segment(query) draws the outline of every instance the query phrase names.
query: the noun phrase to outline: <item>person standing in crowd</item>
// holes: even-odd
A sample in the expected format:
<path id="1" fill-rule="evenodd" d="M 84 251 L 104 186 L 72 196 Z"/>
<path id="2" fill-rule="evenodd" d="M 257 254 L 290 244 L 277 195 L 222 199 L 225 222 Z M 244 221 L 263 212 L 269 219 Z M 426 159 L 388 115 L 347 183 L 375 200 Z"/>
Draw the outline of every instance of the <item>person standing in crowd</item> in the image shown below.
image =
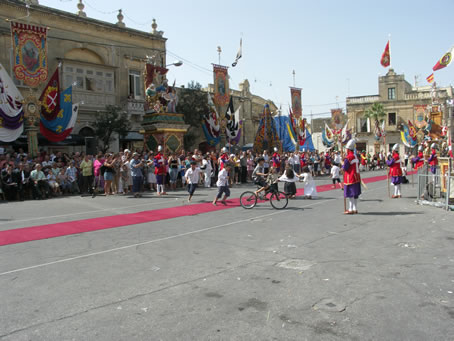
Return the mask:
<path id="1" fill-rule="evenodd" d="M 241 162 L 238 153 L 234 154 L 233 155 L 232 153 L 233 157 L 231 161 L 234 165 L 234 176 L 233 183 L 237 184 L 236 185 L 240 184 L 240 178 Z"/>
<path id="2" fill-rule="evenodd" d="M 428 160 L 428 162 L 430 166 L 431 173 L 435 175 L 437 170 L 438 163 L 437 152 L 437 144 L 433 143 L 432 142 L 431 149 L 431 154 Z"/>
<path id="3" fill-rule="evenodd" d="M 225 147 L 224 146 L 221 150 L 221 154 L 218 160 L 219 170 L 219 171 L 223 169 L 225 164 L 225 163 L 229 162 L 229 156 L 227 152 L 227 148 Z"/>
<path id="4" fill-rule="evenodd" d="M 197 162 L 194 160 L 191 161 L 191 166 L 186 172 L 184 177 L 185 177 L 187 184 L 187 189 L 189 194 L 188 201 L 189 202 L 191 202 L 193 194 L 197 188 L 199 180 L 200 173 L 200 169 L 197 166 Z"/>
<path id="5" fill-rule="evenodd" d="M 365 171 L 366 169 L 367 162 L 367 158 L 365 150 L 363 150 L 360 155 L 360 171 Z"/>
<path id="6" fill-rule="evenodd" d="M 72 194 L 76 193 L 80 194 L 80 191 L 77 179 L 78 179 L 78 174 L 77 169 L 75 166 L 75 161 L 73 160 L 69 162 L 71 163 L 70 164 L 66 170 L 66 174 L 67 174 L 71 187 L 71 190 Z"/>
<path id="7" fill-rule="evenodd" d="M 141 187 L 143 182 L 143 176 L 142 169 L 144 165 L 144 160 L 139 160 L 139 154 L 136 152 L 133 153 L 133 158 L 130 162 L 131 175 L 132 179 L 132 191 L 133 193 L 135 198 L 140 197 L 142 197 L 141 191 Z"/>
<path id="8" fill-rule="evenodd" d="M 355 149 L 356 143 L 354 139 L 350 139 L 346 146 L 347 154 L 344 160 L 343 168 L 344 172 L 344 197 L 348 199 L 349 204 L 348 208 L 343 214 L 358 214 L 357 205 L 357 200 L 361 192 L 361 180 L 359 172 L 359 161 L 355 153 Z"/>
<path id="9" fill-rule="evenodd" d="M 247 162 L 247 177 L 248 181 L 252 181 L 252 173 L 254 169 L 255 164 L 254 163 L 254 159 L 252 153 L 248 153 Z"/>
<path id="10" fill-rule="evenodd" d="M 278 152 L 278 148 L 276 147 L 273 148 L 274 152 L 272 156 L 272 166 L 278 173 L 280 172 L 281 162 L 281 157 L 279 153 Z"/>
<path id="11" fill-rule="evenodd" d="M 247 183 L 247 159 L 248 161 L 247 153 L 244 151 L 243 151 L 240 158 L 240 173 L 241 183 Z"/>
<path id="12" fill-rule="evenodd" d="M 170 188 L 172 190 L 176 190 L 176 185 L 178 176 L 179 166 L 179 160 L 176 154 L 177 153 L 172 153 L 168 160 L 169 168 L 169 172 L 170 180 L 169 178 Z"/>
<path id="13" fill-rule="evenodd" d="M 101 153 L 96 156 L 96 160 L 93 163 L 95 182 L 95 187 L 99 190 L 104 188 L 104 180 L 103 175 L 101 171 L 101 167 L 102 167 L 104 163 L 104 160 Z"/>
<path id="14" fill-rule="evenodd" d="M 93 162 L 90 156 L 86 154 L 83 160 L 80 165 L 81 171 L 82 169 L 83 182 L 82 193 L 92 193 L 93 179 Z"/>
<path id="15" fill-rule="evenodd" d="M 267 150 L 264 150 L 262 156 L 264 160 L 263 168 L 264 166 L 264 173 L 267 174 L 269 170 L 270 164 L 270 158 Z"/>
<path id="16" fill-rule="evenodd" d="M 119 190 L 119 194 L 128 194 L 129 180 L 131 172 L 131 171 L 129 167 L 130 162 L 129 160 L 125 160 L 122 164 L 120 171 Z"/>
<path id="17" fill-rule="evenodd" d="M 158 146 L 158 153 L 154 156 L 155 173 L 157 181 L 157 194 L 160 195 L 166 195 L 165 188 L 165 184 L 167 169 L 166 171 L 167 165 L 167 161 L 162 152 L 162 146 Z"/>
<path id="18" fill-rule="evenodd" d="M 425 160 L 423 152 L 424 150 L 424 148 L 421 144 L 418 148 L 418 152 L 417 156 L 411 159 L 412 165 L 412 167 L 416 170 L 417 170 L 423 167 Z"/>
<path id="19" fill-rule="evenodd" d="M 108 154 L 104 163 L 102 167 L 101 168 L 104 172 L 103 171 L 104 185 L 104 191 L 106 196 L 114 194 L 112 192 L 112 183 L 114 176 L 114 159 L 112 154 Z"/>
<path id="20" fill-rule="evenodd" d="M 222 204 L 227 205 L 226 200 L 230 195 L 229 182 L 229 172 L 231 168 L 231 167 L 230 163 L 224 163 L 223 169 L 221 170 L 220 171 L 218 175 L 218 179 L 216 184 L 218 188 L 218 192 L 212 203 L 212 204 L 216 206 L 217 205 L 217 201 L 224 195 L 223 199 L 221 200 Z"/>
<path id="21" fill-rule="evenodd" d="M 341 190 L 342 188 L 340 177 L 340 169 L 337 163 L 333 163 L 331 170 L 332 184 L 333 182 L 332 188 L 335 189 L 336 187 L 336 183 L 339 183 Z"/>
<path id="22" fill-rule="evenodd" d="M 206 188 L 210 188 L 211 186 L 212 169 L 211 160 L 210 154 L 206 154 L 203 159 L 202 162 L 202 166 L 199 168 L 203 171 L 204 175 L 204 187 Z"/>
<path id="23" fill-rule="evenodd" d="M 391 182 L 394 186 L 394 193 L 391 198 L 401 198 L 401 191 L 402 175 L 403 175 L 401 166 L 401 162 L 399 154 L 399 144 L 395 144 L 392 149 L 393 153 L 388 157 L 387 164 L 389 167 L 389 174 L 391 177 Z"/>
<path id="24" fill-rule="evenodd" d="M 405 168 L 408 166 L 409 156 L 407 149 L 404 154 L 404 164 Z"/>

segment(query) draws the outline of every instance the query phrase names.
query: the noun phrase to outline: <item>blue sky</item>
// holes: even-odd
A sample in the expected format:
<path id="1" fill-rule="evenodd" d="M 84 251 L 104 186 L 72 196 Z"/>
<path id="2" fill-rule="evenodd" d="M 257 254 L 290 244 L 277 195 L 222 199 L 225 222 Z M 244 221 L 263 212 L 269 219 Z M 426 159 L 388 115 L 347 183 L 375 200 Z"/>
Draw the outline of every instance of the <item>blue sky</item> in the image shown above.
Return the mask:
<path id="1" fill-rule="evenodd" d="M 425 78 L 431 73 L 433 65 L 454 43 L 452 17 L 454 10 L 454 0 L 440 0 L 436 3 L 425 0 L 376 1 L 344 0 L 307 1 L 235 0 L 228 1 L 188 0 L 174 0 L 170 2 L 150 0 L 84 0 L 86 16 L 115 23 L 118 9 L 123 9 L 125 24 L 130 27 L 149 32 L 152 18 L 156 18 L 159 30 L 163 30 L 167 40 L 168 62 L 178 59 L 171 54 L 178 55 L 191 62 L 170 71 L 168 77 L 172 84 L 175 78 L 178 85 L 185 84 L 192 80 L 198 81 L 204 86 L 213 82 L 210 64 L 218 62 L 217 45 L 222 47 L 221 64 L 230 66 L 238 50 L 240 37 L 243 37 L 243 57 L 235 68 L 229 69 L 231 87 L 236 89 L 243 79 L 248 78 L 253 93 L 282 105 L 283 111 L 287 111 L 290 100 L 289 86 L 293 85 L 292 70 L 296 71 L 296 87 L 302 87 L 303 115 L 309 117 L 311 110 L 315 117 L 337 106 L 345 107 L 345 97 L 374 94 L 378 93 L 378 76 L 385 74 L 387 70 L 380 65 L 380 57 L 391 33 L 391 64 L 397 73 L 404 73 L 408 82 L 414 84 L 414 75 L 419 76 L 419 85 L 427 85 Z M 78 0 L 39 0 L 40 4 L 76 13 Z M 435 72 L 435 79 L 440 86 L 454 85 L 454 66 Z"/>

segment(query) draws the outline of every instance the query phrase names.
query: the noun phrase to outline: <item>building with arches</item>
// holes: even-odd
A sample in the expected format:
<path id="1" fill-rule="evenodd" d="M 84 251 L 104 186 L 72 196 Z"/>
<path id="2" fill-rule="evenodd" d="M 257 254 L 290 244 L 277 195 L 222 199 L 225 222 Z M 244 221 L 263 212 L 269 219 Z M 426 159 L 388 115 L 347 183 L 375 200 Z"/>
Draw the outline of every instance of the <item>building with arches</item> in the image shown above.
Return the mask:
<path id="1" fill-rule="evenodd" d="M 91 138 L 94 132 L 93 125 L 97 115 L 105 110 L 106 105 L 115 105 L 121 107 L 128 116 L 131 126 L 130 132 L 121 139 L 117 136 L 115 141 L 111 144 L 111 150 L 115 152 L 124 148 L 142 148 L 143 138 L 140 132 L 144 111 L 143 73 L 147 57 L 152 57 L 163 67 L 166 63 L 166 40 L 163 36 L 163 32 L 157 30 L 157 24 L 154 19 L 149 32 L 140 31 L 126 27 L 120 9 L 116 16 L 112 14 L 112 23 L 89 18 L 84 11 L 83 1 L 78 3 L 74 13 L 66 12 L 40 5 L 38 1 L 4 0 L 0 3 L 0 62 L 6 68 L 20 90 L 25 95 L 30 89 L 21 82 L 15 79 L 11 68 L 13 56 L 11 42 L 10 23 L 4 19 L 17 20 L 26 23 L 48 27 L 48 67 L 50 76 L 58 66 L 60 69 L 60 82 L 62 90 L 73 84 L 73 103 L 80 102 L 78 119 L 73 134 L 78 136 L 62 143 L 55 145 L 39 139 L 40 147 L 66 151 L 85 150 L 84 139 Z M 38 98 L 45 85 L 43 83 L 38 89 Z M 79 145 L 74 146 L 76 140 Z"/>

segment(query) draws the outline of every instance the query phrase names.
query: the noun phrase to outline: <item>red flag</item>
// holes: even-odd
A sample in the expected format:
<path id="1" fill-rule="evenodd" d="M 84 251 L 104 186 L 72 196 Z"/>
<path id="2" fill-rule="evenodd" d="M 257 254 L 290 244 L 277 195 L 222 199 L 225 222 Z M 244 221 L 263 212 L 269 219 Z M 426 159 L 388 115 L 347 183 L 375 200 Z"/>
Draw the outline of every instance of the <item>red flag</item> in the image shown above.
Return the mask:
<path id="1" fill-rule="evenodd" d="M 41 114 L 46 120 L 50 121 L 54 120 L 57 116 L 60 110 L 60 90 L 59 77 L 58 66 L 56 70 L 50 79 L 47 85 L 44 89 L 41 95 L 40 100 L 42 107 Z"/>
<path id="2" fill-rule="evenodd" d="M 447 53 L 445 53 L 435 65 L 433 68 L 433 71 L 436 71 L 441 69 L 449 65 L 452 60 L 452 54 L 454 49 L 454 45 Z"/>
<path id="3" fill-rule="evenodd" d="M 426 79 L 428 83 L 432 83 L 434 80 L 434 75 L 433 73 L 426 78 Z"/>
<path id="4" fill-rule="evenodd" d="M 385 49 L 382 55 L 381 60 L 380 62 L 383 67 L 389 67 L 390 65 L 390 54 L 389 43 L 389 39 L 386 45 Z"/>

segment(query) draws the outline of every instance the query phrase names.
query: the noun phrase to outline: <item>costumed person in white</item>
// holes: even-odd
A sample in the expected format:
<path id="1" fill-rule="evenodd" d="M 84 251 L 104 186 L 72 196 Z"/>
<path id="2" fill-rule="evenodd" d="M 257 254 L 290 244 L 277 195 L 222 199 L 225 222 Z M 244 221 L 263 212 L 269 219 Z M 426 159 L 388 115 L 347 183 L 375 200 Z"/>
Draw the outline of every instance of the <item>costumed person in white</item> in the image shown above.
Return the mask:
<path id="1" fill-rule="evenodd" d="M 211 180 L 212 168 L 210 160 L 210 155 L 208 154 L 203 158 L 202 163 L 201 170 L 203 171 L 204 175 L 204 187 L 209 188 L 211 185 Z"/>
<path id="2" fill-rule="evenodd" d="M 311 172 L 307 166 L 305 166 L 302 171 L 304 171 L 300 175 L 300 176 L 303 180 L 302 179 L 304 186 L 304 197 L 311 200 L 313 195 L 317 194 L 315 183 L 311 174 Z"/>

